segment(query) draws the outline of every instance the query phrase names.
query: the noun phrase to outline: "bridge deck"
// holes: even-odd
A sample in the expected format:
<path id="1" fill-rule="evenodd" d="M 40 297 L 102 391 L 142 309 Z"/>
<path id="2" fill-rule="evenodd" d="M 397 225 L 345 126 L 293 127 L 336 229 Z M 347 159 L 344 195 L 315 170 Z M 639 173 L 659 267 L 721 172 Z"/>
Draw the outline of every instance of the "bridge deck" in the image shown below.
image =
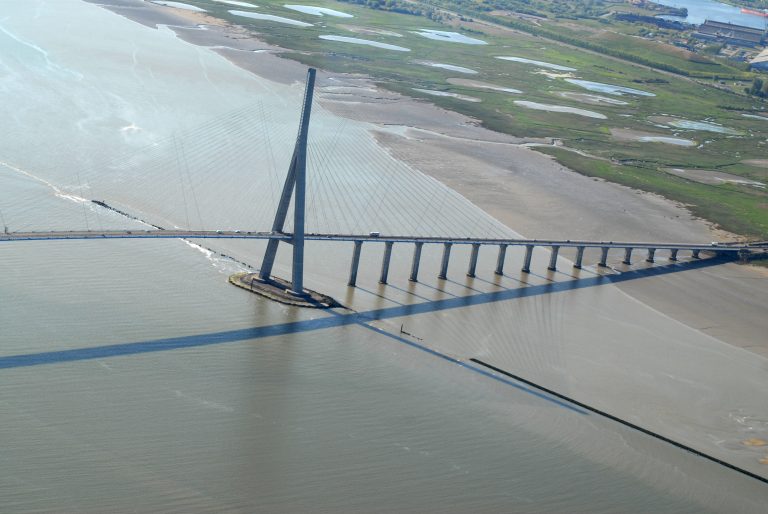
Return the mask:
<path id="1" fill-rule="evenodd" d="M 654 249 L 685 250 L 712 250 L 730 252 L 737 252 L 741 250 L 768 250 L 768 242 L 747 243 L 733 242 L 715 244 L 711 243 L 639 242 L 542 239 L 505 239 L 483 238 L 427 237 L 400 235 L 344 234 L 308 233 L 304 236 L 307 240 L 326 241 L 350 241 L 393 243 L 459 244 L 561 247 Z M 195 239 L 256 239 L 290 241 L 293 234 L 287 233 L 243 231 L 205 230 L 125 230 L 121 231 L 50 231 L 12 232 L 0 234 L 0 242 L 20 241 L 104 239 L 174 239 L 178 238 Z"/>

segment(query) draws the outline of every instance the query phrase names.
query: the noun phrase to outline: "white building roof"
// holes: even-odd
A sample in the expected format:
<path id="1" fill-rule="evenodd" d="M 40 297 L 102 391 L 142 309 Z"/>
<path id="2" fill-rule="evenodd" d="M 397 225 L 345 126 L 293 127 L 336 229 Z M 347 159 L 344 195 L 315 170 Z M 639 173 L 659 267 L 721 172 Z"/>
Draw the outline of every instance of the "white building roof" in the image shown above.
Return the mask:
<path id="1" fill-rule="evenodd" d="M 755 57 L 751 62 L 751 64 L 762 63 L 768 62 L 768 48 L 766 48 Z"/>

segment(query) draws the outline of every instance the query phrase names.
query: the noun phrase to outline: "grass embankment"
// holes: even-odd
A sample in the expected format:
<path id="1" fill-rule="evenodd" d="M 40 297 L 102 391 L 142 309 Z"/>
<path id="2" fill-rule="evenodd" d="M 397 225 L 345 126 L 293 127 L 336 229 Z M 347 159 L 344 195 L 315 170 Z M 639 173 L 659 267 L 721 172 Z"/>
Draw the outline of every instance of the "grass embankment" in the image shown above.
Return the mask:
<path id="1" fill-rule="evenodd" d="M 745 118 L 742 114 L 759 112 L 765 103 L 650 69 L 523 33 L 500 30 L 478 31 L 478 24 L 470 24 L 473 30 L 437 23 L 422 17 L 397 14 L 329 0 L 312 1 L 313 5 L 322 6 L 352 14 L 354 18 L 318 17 L 289 10 L 276 0 L 261 1 L 256 12 L 290 18 L 314 24 L 303 28 L 234 16 L 226 12 L 233 7 L 205 0 L 185 0 L 207 9 L 214 15 L 251 29 L 267 42 L 289 50 L 284 56 L 328 71 L 358 73 L 372 77 L 381 86 L 478 119 L 489 129 L 521 137 L 561 138 L 565 146 L 620 163 L 624 166 L 579 157 L 572 153 L 556 151 L 556 158 L 578 171 L 654 192 L 693 206 L 696 214 L 742 234 L 768 237 L 764 192 L 748 186 L 725 185 L 707 186 L 666 174 L 663 168 L 674 167 L 722 171 L 762 182 L 768 181 L 768 168 L 743 163 L 747 161 L 765 159 L 768 136 L 768 119 Z M 612 133 L 619 130 L 688 139 L 696 143 L 689 147 L 634 141 L 617 141 Z M 676 128 L 659 122 L 659 116 L 718 123 L 738 131 L 738 135 Z M 568 77 L 635 88 L 656 96 L 620 95 L 588 91 L 567 81 Z M 420 29 L 457 30 L 470 37 L 482 39 L 488 45 L 470 45 L 428 39 L 415 33 Z M 606 120 L 530 109 L 515 103 L 516 99 L 582 109 L 604 114 Z M 325 34 L 362 38 L 409 48 L 409 53 L 318 39 Z M 499 60 L 497 56 L 516 56 L 571 67 L 576 71 L 556 71 L 529 64 Z M 455 78 L 475 80 L 522 91 L 514 94 L 448 83 Z M 416 92 L 415 88 L 465 95 L 481 100 L 474 102 Z M 476 70 L 475 75 L 426 66 L 422 62 L 437 62 Z M 584 94 L 617 100 L 625 103 L 586 103 Z"/>

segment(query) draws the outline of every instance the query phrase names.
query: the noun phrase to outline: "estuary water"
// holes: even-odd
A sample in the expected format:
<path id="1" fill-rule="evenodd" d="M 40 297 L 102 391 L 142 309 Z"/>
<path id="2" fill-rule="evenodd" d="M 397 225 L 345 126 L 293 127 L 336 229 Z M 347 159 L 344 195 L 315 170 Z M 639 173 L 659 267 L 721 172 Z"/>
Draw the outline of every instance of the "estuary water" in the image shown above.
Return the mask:
<path id="1" fill-rule="evenodd" d="M 494 254 L 481 252 L 478 279 L 464 278 L 467 249 L 455 248 L 447 282 L 435 279 L 441 249 L 425 247 L 420 284 L 406 281 L 411 249 L 395 247 L 389 286 L 377 284 L 381 247 L 364 246 L 358 289 L 345 287 L 350 246 L 308 243 L 307 286 L 334 296 L 349 308 L 325 312 L 302 310 L 265 301 L 227 284 L 227 275 L 257 265 L 265 245 L 256 242 L 121 241 L 0 243 L 0 433 L 4 464 L 0 469 L 2 512 L 762 512 L 768 495 L 765 484 L 516 382 L 493 375 L 467 359 L 479 358 L 759 474 L 761 453 L 740 443 L 749 437 L 766 437 L 764 360 L 684 326 L 630 297 L 588 267 L 575 284 L 571 272 L 493 275 Z M 259 230 L 268 227 L 290 154 L 301 102 L 302 84 L 285 86 L 243 71 L 209 49 L 184 43 L 169 28 L 151 29 L 81 0 L 33 1 L 5 3 L 0 28 L 1 110 L 5 134 L 0 140 L 0 213 L 11 230 L 144 227 L 88 201 L 99 198 L 158 225 Z M 515 235 L 458 195 L 399 162 L 376 145 L 368 125 L 337 118 L 318 106 L 313 116 L 308 210 L 312 229 L 398 232 Z M 289 255 L 280 252 L 276 274 L 289 275 Z M 549 258 L 543 251 L 533 257 L 537 268 Z"/>
<path id="2" fill-rule="evenodd" d="M 713 0 L 658 0 L 658 4 L 679 8 L 687 8 L 688 12 L 688 16 L 684 18 L 671 17 L 692 24 L 700 24 L 707 20 L 723 22 L 746 26 L 765 30 L 768 23 L 768 18 L 740 12 L 742 8 Z"/>

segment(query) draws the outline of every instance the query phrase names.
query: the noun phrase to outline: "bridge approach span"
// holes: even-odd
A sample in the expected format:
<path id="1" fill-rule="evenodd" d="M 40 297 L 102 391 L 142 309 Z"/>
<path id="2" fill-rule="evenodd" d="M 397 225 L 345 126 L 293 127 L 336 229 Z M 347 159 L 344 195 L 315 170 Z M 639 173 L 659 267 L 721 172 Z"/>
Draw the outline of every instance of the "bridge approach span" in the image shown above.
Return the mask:
<path id="1" fill-rule="evenodd" d="M 669 251 L 669 261 L 677 261 L 679 251 L 689 251 L 691 258 L 698 259 L 701 251 L 708 251 L 723 256 L 736 257 L 745 253 L 768 252 L 768 243 L 692 243 L 593 241 L 585 240 L 464 238 L 453 237 L 426 237 L 399 235 L 363 234 L 339 234 L 305 233 L 304 240 L 336 242 L 352 242 L 354 246 L 348 283 L 350 287 L 356 285 L 361 250 L 364 243 L 379 243 L 384 245 L 379 283 L 387 283 L 393 244 L 412 244 L 414 248 L 409 281 L 417 282 L 422 249 L 425 244 L 443 244 L 443 254 L 438 278 L 446 279 L 452 245 L 472 245 L 467 276 L 475 277 L 479 251 L 482 246 L 498 247 L 495 274 L 502 276 L 507 248 L 511 246 L 525 246 L 525 255 L 521 272 L 529 273 L 534 247 L 544 247 L 550 251 L 548 270 L 556 272 L 558 255 L 561 248 L 572 248 L 576 250 L 573 267 L 581 268 L 585 249 L 592 248 L 602 250 L 598 266 L 606 267 L 609 250 L 623 250 L 623 264 L 630 265 L 633 250 L 643 250 L 647 252 L 645 262 L 653 263 L 658 250 Z M 292 244 L 295 237 L 293 233 L 229 230 L 114 230 L 110 231 L 49 231 L 11 232 L 0 234 L 0 242 L 82 240 L 157 239 L 259 239 Z"/>

